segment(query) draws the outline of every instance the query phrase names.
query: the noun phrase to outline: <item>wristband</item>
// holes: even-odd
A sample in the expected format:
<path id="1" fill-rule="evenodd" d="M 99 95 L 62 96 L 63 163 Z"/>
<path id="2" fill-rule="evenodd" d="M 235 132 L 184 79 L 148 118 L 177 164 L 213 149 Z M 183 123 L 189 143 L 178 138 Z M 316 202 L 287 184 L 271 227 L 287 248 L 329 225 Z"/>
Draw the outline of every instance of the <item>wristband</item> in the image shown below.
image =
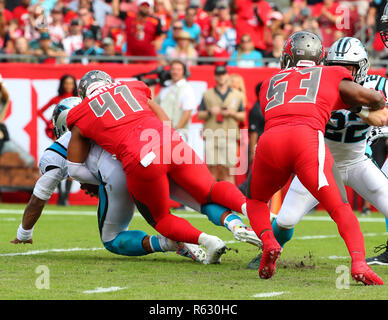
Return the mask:
<path id="1" fill-rule="evenodd" d="M 366 118 L 368 118 L 370 112 L 368 108 L 362 108 L 362 109 L 358 114 L 363 117 Z"/>
<path id="2" fill-rule="evenodd" d="M 33 229 L 33 228 L 29 230 L 24 230 L 21 223 L 17 231 L 17 239 L 21 241 L 26 241 L 32 239 Z"/>

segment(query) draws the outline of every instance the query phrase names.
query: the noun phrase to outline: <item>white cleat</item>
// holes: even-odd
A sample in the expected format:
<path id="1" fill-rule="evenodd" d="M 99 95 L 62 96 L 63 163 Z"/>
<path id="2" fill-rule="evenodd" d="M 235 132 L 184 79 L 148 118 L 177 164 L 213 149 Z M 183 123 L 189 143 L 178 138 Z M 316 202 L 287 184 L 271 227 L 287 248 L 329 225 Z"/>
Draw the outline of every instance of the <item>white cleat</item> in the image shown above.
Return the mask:
<path id="1" fill-rule="evenodd" d="M 227 247 L 225 243 L 222 240 L 215 236 L 211 236 L 211 237 L 204 246 L 207 250 L 207 256 L 203 263 L 206 264 L 217 264 L 221 262 L 221 257 L 226 251 Z"/>
<path id="2" fill-rule="evenodd" d="M 187 243 L 179 243 L 178 246 L 176 253 L 180 255 L 191 259 L 197 262 L 203 263 L 205 260 L 207 255 L 204 249 L 202 249 L 199 245 Z"/>
<path id="3" fill-rule="evenodd" d="M 235 226 L 233 229 L 233 234 L 235 238 L 236 239 L 242 242 L 246 242 L 256 246 L 262 249 L 262 243 L 261 241 L 252 229 L 248 227 L 239 226 Z"/>

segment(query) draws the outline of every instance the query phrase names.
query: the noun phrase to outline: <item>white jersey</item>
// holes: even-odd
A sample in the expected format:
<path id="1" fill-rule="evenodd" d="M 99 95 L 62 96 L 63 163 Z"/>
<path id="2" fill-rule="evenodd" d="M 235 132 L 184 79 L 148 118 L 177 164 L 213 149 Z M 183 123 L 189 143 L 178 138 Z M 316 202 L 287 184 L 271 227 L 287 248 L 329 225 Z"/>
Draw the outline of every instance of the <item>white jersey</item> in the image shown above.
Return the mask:
<path id="1" fill-rule="evenodd" d="M 347 110 L 340 110 L 333 113 L 326 127 L 325 137 L 325 141 L 331 152 L 338 168 L 342 168 L 357 163 L 366 159 L 365 151 L 366 149 L 366 139 L 372 127 L 371 127 L 355 114 Z M 385 78 L 378 75 L 369 75 L 366 79 L 363 85 L 365 88 L 374 89 L 381 92 L 386 96 L 387 91 Z"/>

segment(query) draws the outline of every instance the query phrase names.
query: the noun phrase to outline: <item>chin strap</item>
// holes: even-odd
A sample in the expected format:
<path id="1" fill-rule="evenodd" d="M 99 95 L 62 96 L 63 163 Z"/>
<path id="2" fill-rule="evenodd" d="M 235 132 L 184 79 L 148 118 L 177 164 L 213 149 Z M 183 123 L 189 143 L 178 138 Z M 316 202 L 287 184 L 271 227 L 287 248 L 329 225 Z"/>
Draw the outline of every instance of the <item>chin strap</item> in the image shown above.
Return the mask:
<path id="1" fill-rule="evenodd" d="M 314 61 L 308 60 L 299 60 L 296 65 L 296 67 L 311 67 L 316 66 L 316 63 Z"/>

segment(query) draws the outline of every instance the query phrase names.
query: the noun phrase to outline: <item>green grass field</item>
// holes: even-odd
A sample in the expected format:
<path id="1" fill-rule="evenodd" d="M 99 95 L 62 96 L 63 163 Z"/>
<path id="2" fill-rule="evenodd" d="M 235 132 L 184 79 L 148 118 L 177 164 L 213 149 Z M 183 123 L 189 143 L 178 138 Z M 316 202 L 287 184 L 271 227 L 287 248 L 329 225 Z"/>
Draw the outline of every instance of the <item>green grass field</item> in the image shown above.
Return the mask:
<path id="1" fill-rule="evenodd" d="M 340 300 L 362 299 L 369 300 L 388 300 L 388 266 L 372 266 L 385 282 L 385 286 L 371 287 L 355 283 L 350 277 L 350 260 L 344 243 L 338 234 L 336 226 L 323 211 L 310 214 L 296 227 L 293 240 L 287 244 L 279 260 L 275 276 L 268 280 L 259 279 L 257 270 L 247 269 L 247 263 L 258 254 L 257 248 L 248 244 L 236 242 L 230 232 L 209 222 L 205 216 L 197 213 L 181 211 L 177 212 L 201 230 L 218 236 L 228 243 L 230 250 L 223 256 L 221 265 L 202 265 L 172 253 L 159 253 L 138 257 L 127 257 L 115 255 L 105 250 L 100 242 L 94 207 L 67 207 L 47 206 L 35 227 L 33 245 L 26 244 L 20 245 L 11 244 L 22 216 L 24 205 L 0 204 L 0 300 L 38 299 L 83 300 L 109 299 L 148 300 L 259 300 L 267 299 Z M 367 257 L 375 255 L 372 248 L 387 241 L 387 235 L 383 216 L 374 212 L 370 217 L 360 217 L 360 222 L 365 238 Z M 150 234 L 155 233 L 137 213 L 129 229 L 141 229 Z M 41 280 L 44 275 L 49 288 L 40 288 Z M 42 268 L 50 273 L 41 273 Z M 117 291 L 104 292 L 104 289 Z"/>

